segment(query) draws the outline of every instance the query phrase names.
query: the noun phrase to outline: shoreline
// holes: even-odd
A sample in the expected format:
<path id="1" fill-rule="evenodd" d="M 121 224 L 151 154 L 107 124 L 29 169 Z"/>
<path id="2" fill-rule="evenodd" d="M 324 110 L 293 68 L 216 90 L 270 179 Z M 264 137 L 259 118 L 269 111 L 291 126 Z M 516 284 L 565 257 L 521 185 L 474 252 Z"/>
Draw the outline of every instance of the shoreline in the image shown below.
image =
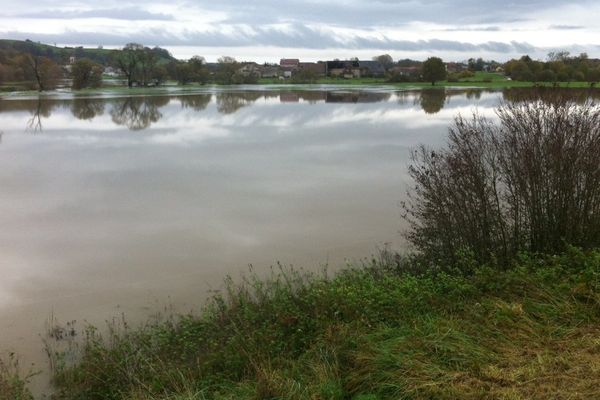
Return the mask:
<path id="1" fill-rule="evenodd" d="M 309 84 L 260 82 L 256 84 L 230 85 L 223 85 L 213 84 L 207 85 L 191 84 L 187 85 L 167 84 L 155 87 L 141 87 L 105 86 L 94 89 L 73 90 L 69 88 L 63 88 L 50 91 L 40 92 L 32 90 L 5 92 L 0 91 L 0 100 L 43 98 L 62 98 L 113 97 L 174 95 L 188 95 L 232 91 L 258 91 L 262 90 L 283 91 L 341 90 L 378 90 L 401 91 L 444 90 L 496 90 L 531 88 L 582 89 L 597 90 L 597 86 L 592 88 L 588 82 L 562 82 L 558 84 L 513 81 L 471 82 L 441 82 L 433 86 L 428 83 L 420 82 L 393 83 L 382 81 L 347 82 L 341 81 L 335 82 L 326 81 Z"/>

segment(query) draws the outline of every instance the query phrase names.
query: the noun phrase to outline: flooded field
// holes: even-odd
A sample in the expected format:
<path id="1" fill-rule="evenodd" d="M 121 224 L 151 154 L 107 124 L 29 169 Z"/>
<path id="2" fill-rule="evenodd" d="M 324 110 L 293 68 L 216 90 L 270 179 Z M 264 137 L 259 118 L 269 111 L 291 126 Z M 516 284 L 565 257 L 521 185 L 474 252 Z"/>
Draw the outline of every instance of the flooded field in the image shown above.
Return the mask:
<path id="1" fill-rule="evenodd" d="M 400 205 L 409 183 L 406 169 L 411 149 L 419 144 L 438 145 L 444 143 L 448 126 L 457 113 L 494 115 L 493 108 L 502 101 L 527 99 L 528 92 L 496 92 L 437 90 L 414 92 L 375 90 L 213 90 L 191 95 L 82 98 L 0 99 L 0 328 L 0 349 L 19 353 L 25 365 L 33 363 L 38 370 L 46 368 L 42 340 L 51 314 L 60 322 L 72 321 L 98 323 L 123 313 L 135 322 L 168 305 L 181 312 L 197 307 L 212 289 L 218 289 L 225 275 L 239 276 L 251 264 L 261 272 L 278 262 L 315 270 L 326 264 L 334 269 L 348 261 L 365 258 L 387 244 L 396 249 L 404 248 Z M 36 384 L 44 386 L 43 374 Z"/>

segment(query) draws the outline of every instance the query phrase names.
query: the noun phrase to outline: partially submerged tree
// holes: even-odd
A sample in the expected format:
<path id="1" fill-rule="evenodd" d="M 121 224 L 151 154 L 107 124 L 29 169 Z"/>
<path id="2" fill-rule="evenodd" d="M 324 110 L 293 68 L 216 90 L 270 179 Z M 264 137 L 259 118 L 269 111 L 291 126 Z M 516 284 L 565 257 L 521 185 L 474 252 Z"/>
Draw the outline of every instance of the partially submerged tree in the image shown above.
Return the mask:
<path id="1" fill-rule="evenodd" d="M 58 82 L 62 77 L 62 72 L 59 66 L 53 61 L 47 57 L 37 56 L 29 54 L 23 54 L 18 58 L 17 62 L 23 70 L 25 80 L 33 82 L 36 89 L 40 91 L 50 90 L 56 88 Z"/>
<path id="2" fill-rule="evenodd" d="M 600 152 L 600 107 L 590 103 L 578 104 L 558 98 L 554 101 L 538 101 L 504 104 L 497 109 L 498 123 L 476 114 L 470 120 L 459 116 L 450 130 L 448 147 L 440 150 L 422 147 L 415 151 L 409 172 L 416 185 L 404 207 L 411 226 L 408 238 L 420 251 L 433 261 L 456 265 L 458 252 L 468 251 L 480 262 L 500 261 L 507 264 L 522 250 L 553 253 L 561 251 L 568 244 L 584 247 L 600 246 L 600 169 L 598 159 Z"/>
<path id="3" fill-rule="evenodd" d="M 140 61 L 141 54 L 144 48 L 143 45 L 135 43 L 129 43 L 121 50 L 114 53 L 112 62 L 126 78 L 128 87 L 131 88 L 136 78 Z"/>
<path id="4" fill-rule="evenodd" d="M 190 67 L 191 75 L 192 80 L 203 85 L 207 83 L 209 79 L 210 75 L 208 70 L 206 64 L 204 57 L 198 56 L 194 56 L 187 62 Z"/>
<path id="5" fill-rule="evenodd" d="M 423 63 L 422 70 L 422 76 L 424 81 L 433 83 L 431 84 L 435 86 L 435 82 L 440 81 L 445 79 L 447 75 L 446 67 L 444 63 L 441 58 L 435 57 L 430 57 Z"/>
<path id="6" fill-rule="evenodd" d="M 223 56 L 218 59 L 218 68 L 215 74 L 215 79 L 217 83 L 227 85 L 235 83 L 234 77 L 236 73 L 240 67 L 239 63 L 232 57 L 227 56 Z"/>
<path id="7" fill-rule="evenodd" d="M 100 65 L 95 63 L 88 59 L 79 59 L 71 66 L 72 84 L 72 89 L 80 89 L 89 87 L 94 88 L 100 87 L 102 83 L 102 75 L 105 69 Z"/>

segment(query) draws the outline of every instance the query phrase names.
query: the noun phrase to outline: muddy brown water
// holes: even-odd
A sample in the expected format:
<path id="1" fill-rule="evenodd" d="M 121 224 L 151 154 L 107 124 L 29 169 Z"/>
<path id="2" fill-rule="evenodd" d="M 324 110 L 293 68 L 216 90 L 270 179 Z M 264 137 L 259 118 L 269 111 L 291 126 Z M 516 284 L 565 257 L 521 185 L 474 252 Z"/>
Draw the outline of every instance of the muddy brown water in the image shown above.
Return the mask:
<path id="1" fill-rule="evenodd" d="M 123 313 L 131 320 L 139 321 L 168 304 L 178 312 L 198 308 L 211 289 L 219 287 L 225 275 L 239 276 L 250 264 L 263 271 L 277 261 L 313 270 L 327 264 L 334 268 L 374 253 L 380 246 L 404 247 L 400 204 L 409 184 L 407 173 L 410 149 L 421 143 L 436 146 L 444 143 L 448 125 L 458 113 L 469 114 L 474 110 L 493 117 L 493 108 L 504 99 L 519 99 L 528 93 L 461 90 L 402 92 L 389 89 L 284 91 L 278 90 L 209 90 L 194 95 L 105 98 L 3 98 L 0 103 L 0 352 L 17 352 L 23 366 L 45 371 L 31 382 L 37 397 L 48 388 L 48 365 L 41 345 L 51 314 L 60 322 L 73 321 L 99 324 Z"/>

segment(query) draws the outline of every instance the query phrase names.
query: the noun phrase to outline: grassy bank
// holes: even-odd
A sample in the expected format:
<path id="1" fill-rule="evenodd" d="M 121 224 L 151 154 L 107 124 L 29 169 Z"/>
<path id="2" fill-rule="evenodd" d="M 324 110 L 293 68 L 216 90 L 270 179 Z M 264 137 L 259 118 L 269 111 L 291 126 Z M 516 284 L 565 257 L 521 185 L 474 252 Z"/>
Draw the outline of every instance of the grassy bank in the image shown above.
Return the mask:
<path id="1" fill-rule="evenodd" d="M 224 293 L 215 296 L 201 315 L 177 317 L 149 323 L 141 328 L 130 328 L 125 325 L 114 326 L 103 338 L 94 327 L 87 330 L 75 364 L 64 362 L 74 355 L 69 353 L 55 356 L 56 399 L 348 399 L 365 400 L 388 399 L 592 399 L 600 386 L 600 251 L 584 252 L 574 249 L 560 256 L 522 256 L 510 270 L 476 266 L 466 257 L 460 269 L 473 271 L 465 275 L 450 271 L 421 274 L 405 272 L 419 267 L 388 256 L 340 272 L 333 277 L 279 269 L 268 279 L 248 278 L 241 286 L 229 282 Z"/>

